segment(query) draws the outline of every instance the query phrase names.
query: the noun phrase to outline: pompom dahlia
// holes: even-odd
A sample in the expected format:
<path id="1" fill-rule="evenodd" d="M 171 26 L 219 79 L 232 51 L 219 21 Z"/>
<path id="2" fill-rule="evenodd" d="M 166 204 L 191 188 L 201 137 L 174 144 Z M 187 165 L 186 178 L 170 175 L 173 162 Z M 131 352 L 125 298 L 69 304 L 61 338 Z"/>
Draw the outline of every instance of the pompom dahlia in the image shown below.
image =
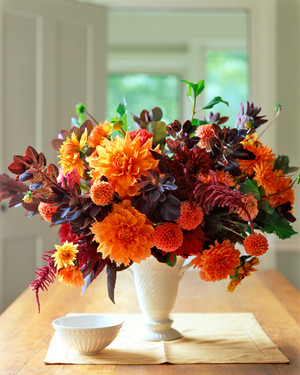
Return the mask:
<path id="1" fill-rule="evenodd" d="M 93 184 L 90 190 L 90 193 L 92 201 L 97 205 L 101 206 L 105 206 L 109 204 L 112 200 L 115 192 L 113 186 L 109 183 L 105 181 L 98 181 Z"/>
<path id="2" fill-rule="evenodd" d="M 268 248 L 268 242 L 266 238 L 266 237 L 259 233 L 253 233 L 246 237 L 243 243 L 244 247 L 245 250 L 247 254 L 255 256 L 259 256 L 262 255 L 267 252 Z"/>
<path id="3" fill-rule="evenodd" d="M 183 239 L 183 233 L 180 227 L 176 223 L 170 222 L 164 222 L 159 226 L 155 227 L 155 230 L 152 236 L 154 246 L 158 247 L 157 248 L 166 252 L 172 252 L 178 249 L 182 245 Z"/>
<path id="4" fill-rule="evenodd" d="M 126 200 L 121 203 L 113 204 L 113 211 L 107 215 L 103 221 L 92 223 L 91 230 L 94 235 L 94 240 L 99 244 L 98 251 L 102 253 L 104 258 L 108 257 L 112 260 L 119 264 L 123 263 L 125 266 L 129 265 L 131 261 L 139 263 L 151 255 L 151 248 L 153 245 L 152 239 L 153 227 L 144 214 L 141 213 L 131 206 L 130 200 Z"/>

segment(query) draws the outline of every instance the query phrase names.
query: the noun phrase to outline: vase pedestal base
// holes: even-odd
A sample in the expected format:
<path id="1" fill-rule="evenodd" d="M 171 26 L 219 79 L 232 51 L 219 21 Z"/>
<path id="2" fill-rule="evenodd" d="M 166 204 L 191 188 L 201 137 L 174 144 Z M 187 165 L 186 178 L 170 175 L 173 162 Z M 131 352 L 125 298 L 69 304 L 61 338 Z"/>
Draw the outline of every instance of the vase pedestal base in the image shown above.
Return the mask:
<path id="1" fill-rule="evenodd" d="M 173 320 L 167 319 L 168 320 L 156 321 L 145 321 L 142 330 L 138 333 L 138 338 L 145 341 L 167 341 L 176 340 L 183 337 L 181 333 L 175 329 L 171 327 Z"/>

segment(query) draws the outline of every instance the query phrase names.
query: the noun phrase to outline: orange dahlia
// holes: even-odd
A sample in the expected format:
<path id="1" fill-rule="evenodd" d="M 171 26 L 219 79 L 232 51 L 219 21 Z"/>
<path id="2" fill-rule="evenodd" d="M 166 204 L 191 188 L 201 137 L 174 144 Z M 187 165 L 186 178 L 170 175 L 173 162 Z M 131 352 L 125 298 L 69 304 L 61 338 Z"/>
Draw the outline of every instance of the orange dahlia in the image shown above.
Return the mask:
<path id="1" fill-rule="evenodd" d="M 98 181 L 93 184 L 90 190 L 91 200 L 97 205 L 101 206 L 105 206 L 109 204 L 112 200 L 115 192 L 113 187 L 110 183 L 103 181 Z"/>
<path id="2" fill-rule="evenodd" d="M 176 220 L 177 224 L 183 229 L 190 230 L 194 229 L 202 222 L 203 218 L 203 212 L 200 206 L 196 205 L 192 207 L 189 201 L 185 201 L 181 203 L 180 210 L 180 215 L 179 219 Z"/>
<path id="3" fill-rule="evenodd" d="M 253 233 L 248 236 L 244 239 L 243 244 L 245 250 L 247 254 L 255 256 L 259 256 L 265 254 L 268 249 L 268 242 L 266 238 L 266 237 L 259 233 Z"/>
<path id="4" fill-rule="evenodd" d="M 258 258 L 254 257 L 253 257 L 249 260 L 248 260 L 242 265 L 238 268 L 236 277 L 233 278 L 230 282 L 227 287 L 228 292 L 232 292 L 235 290 L 236 286 L 240 284 L 243 279 L 248 276 L 253 272 L 257 271 L 258 270 L 252 266 L 257 266 L 260 262 Z"/>
<path id="5" fill-rule="evenodd" d="M 50 222 L 51 222 L 51 218 L 53 214 L 57 211 L 57 207 L 52 206 L 50 203 L 48 203 L 40 202 L 38 207 L 38 211 L 45 221 Z"/>
<path id="6" fill-rule="evenodd" d="M 249 212 L 250 218 L 252 220 L 257 216 L 258 212 L 258 204 L 253 194 L 250 193 L 243 197 L 242 197 L 241 201 L 245 204 L 248 214 Z M 243 220 L 248 221 L 249 219 L 247 213 L 242 209 L 240 209 L 236 212 Z"/>
<path id="7" fill-rule="evenodd" d="M 253 178 L 257 183 L 258 186 L 262 186 L 264 189 L 266 195 L 270 195 L 275 193 L 276 191 L 276 176 L 271 166 L 268 162 L 261 162 L 257 164 L 253 167 L 255 174 Z"/>
<path id="8" fill-rule="evenodd" d="M 255 172 L 254 171 L 255 166 L 256 166 L 262 162 L 266 164 L 263 165 L 271 164 L 275 159 L 275 155 L 272 151 L 272 149 L 262 145 L 261 142 L 254 142 L 251 138 L 247 141 L 243 142 L 243 148 L 254 153 L 256 159 L 252 160 L 245 160 L 239 159 L 239 166 L 242 172 L 251 175 Z"/>
<path id="9" fill-rule="evenodd" d="M 212 124 L 205 124 L 207 125 L 202 125 L 198 127 L 194 135 L 201 138 L 198 144 L 199 147 L 204 148 L 208 150 L 210 149 L 210 145 L 209 142 L 210 138 L 214 137 L 214 132 L 212 126 Z"/>
<path id="10" fill-rule="evenodd" d="M 89 147 L 91 148 L 95 148 L 100 145 L 104 147 L 104 139 L 106 139 L 111 132 L 111 128 L 109 123 L 106 120 L 104 123 L 100 123 L 94 127 L 91 133 L 88 138 L 87 142 Z"/>
<path id="11" fill-rule="evenodd" d="M 117 204 L 113 204 L 113 209 L 103 221 L 92 223 L 91 230 L 94 235 L 94 239 L 98 244 L 99 242 L 98 251 L 102 253 L 104 258 L 108 257 L 112 260 L 119 264 L 129 265 L 131 261 L 139 263 L 151 255 L 152 239 L 152 234 L 154 229 L 151 223 L 144 214 L 141 213 L 131 206 L 130 200 L 126 200 Z"/>
<path id="12" fill-rule="evenodd" d="M 81 177 L 84 173 L 84 165 L 81 159 L 81 153 L 87 141 L 87 128 L 79 140 L 73 131 L 71 138 L 67 138 L 64 142 L 60 148 L 60 155 L 58 156 L 61 160 L 59 162 L 62 166 L 64 176 L 68 172 L 72 172 L 73 169 L 76 168 Z"/>
<path id="13" fill-rule="evenodd" d="M 69 265 L 65 268 L 63 268 L 58 271 L 58 275 L 59 281 L 60 281 L 65 284 L 68 285 L 76 287 L 84 286 L 85 284 L 82 272 L 77 268 L 75 266 Z"/>
<path id="14" fill-rule="evenodd" d="M 232 187 L 235 185 L 234 178 L 228 171 L 221 170 L 223 171 L 216 170 L 215 172 L 216 172 L 219 183 L 225 185 L 226 179 L 227 181 L 229 186 Z M 211 174 L 209 173 L 205 174 L 200 174 L 199 179 L 200 177 L 201 182 L 206 183 L 211 182 L 212 180 Z"/>
<path id="15" fill-rule="evenodd" d="M 182 245 L 183 239 L 183 233 L 180 227 L 176 223 L 170 222 L 165 222 L 156 227 L 154 232 L 152 236 L 154 246 L 158 247 L 157 248 L 166 252 L 171 252 L 176 250 Z"/>
<path id="16" fill-rule="evenodd" d="M 67 267 L 69 265 L 75 266 L 74 262 L 76 258 L 76 254 L 79 253 L 77 249 L 78 245 L 71 242 L 66 241 L 62 246 L 58 245 L 55 245 L 56 251 L 52 256 L 55 260 L 54 265 L 59 269 Z"/>
<path id="17" fill-rule="evenodd" d="M 148 169 L 153 169 L 157 167 L 158 163 L 149 151 L 152 147 L 152 138 L 147 140 L 143 145 L 141 143 L 139 133 L 132 141 L 129 134 L 127 133 L 124 139 L 123 139 L 118 136 L 114 139 L 109 140 L 105 139 L 105 146 L 97 146 L 96 150 L 98 155 L 87 158 L 91 169 L 91 175 L 96 182 L 104 175 L 122 198 L 129 196 L 133 196 L 138 192 L 139 188 L 135 186 L 137 179 L 143 174 L 145 175 Z"/>
<path id="18" fill-rule="evenodd" d="M 276 177 L 276 184 L 275 188 L 276 190 L 275 195 L 273 195 L 269 197 L 267 197 L 267 199 L 270 205 L 276 208 L 277 207 L 285 203 L 290 202 L 292 206 L 294 203 L 295 198 L 294 194 L 294 190 L 291 186 L 292 180 L 290 177 L 286 177 L 282 170 L 276 170 L 274 173 Z"/>
<path id="19" fill-rule="evenodd" d="M 225 279 L 229 276 L 235 274 L 235 268 L 240 265 L 240 251 L 234 248 L 234 244 L 228 240 L 224 240 L 220 245 L 216 240 L 214 245 L 210 245 L 210 248 L 202 253 L 198 253 L 196 257 L 190 263 L 196 268 L 201 268 L 200 277 L 206 281 L 215 281 Z"/>

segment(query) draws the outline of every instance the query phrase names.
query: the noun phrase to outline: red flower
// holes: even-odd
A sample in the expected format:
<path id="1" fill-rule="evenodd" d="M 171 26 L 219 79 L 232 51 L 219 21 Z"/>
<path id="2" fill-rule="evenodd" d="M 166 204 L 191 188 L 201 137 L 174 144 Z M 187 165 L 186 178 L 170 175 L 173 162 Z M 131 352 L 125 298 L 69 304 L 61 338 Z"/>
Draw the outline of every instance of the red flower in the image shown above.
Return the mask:
<path id="1" fill-rule="evenodd" d="M 138 129 L 140 130 L 133 131 L 129 133 L 131 140 L 135 140 L 134 139 L 137 135 L 138 133 L 140 136 L 140 142 L 142 146 L 148 139 L 153 138 L 153 133 L 149 133 L 147 129 Z"/>

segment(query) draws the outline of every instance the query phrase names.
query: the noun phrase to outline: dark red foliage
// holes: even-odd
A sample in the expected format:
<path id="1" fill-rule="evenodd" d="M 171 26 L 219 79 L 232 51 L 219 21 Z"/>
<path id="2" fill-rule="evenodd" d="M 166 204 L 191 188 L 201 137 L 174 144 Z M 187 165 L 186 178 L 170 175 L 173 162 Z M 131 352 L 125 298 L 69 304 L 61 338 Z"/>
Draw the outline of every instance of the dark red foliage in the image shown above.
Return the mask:
<path id="1" fill-rule="evenodd" d="M 199 173 L 207 173 L 210 169 L 211 161 L 210 156 L 211 155 L 201 148 L 195 148 L 189 149 L 184 147 L 178 150 L 177 150 L 172 159 L 169 159 L 169 165 L 170 173 L 175 177 L 178 188 L 173 194 L 182 201 L 190 199 L 199 175 Z"/>
<path id="2" fill-rule="evenodd" d="M 40 312 L 39 290 L 43 290 L 41 291 L 47 290 L 51 283 L 53 283 L 55 279 L 57 270 L 55 266 L 54 265 L 54 258 L 51 257 L 55 250 L 51 250 L 46 252 L 42 259 L 46 261 L 48 265 L 46 265 L 41 268 L 36 268 L 36 279 L 31 282 L 30 285 L 35 293 L 38 307 L 38 312 Z"/>
<path id="3" fill-rule="evenodd" d="M 241 199 L 247 194 L 242 194 L 237 188 L 235 191 L 230 188 L 226 179 L 225 184 L 226 185 L 219 183 L 217 175 L 214 171 L 210 171 L 211 181 L 206 183 L 203 183 L 199 180 L 193 192 L 194 196 L 194 202 L 200 205 L 204 213 L 208 214 L 212 207 L 228 207 L 231 212 L 235 212 L 240 209 L 244 210 L 248 216 L 251 223 L 250 216 L 246 208 L 246 206 Z"/>

